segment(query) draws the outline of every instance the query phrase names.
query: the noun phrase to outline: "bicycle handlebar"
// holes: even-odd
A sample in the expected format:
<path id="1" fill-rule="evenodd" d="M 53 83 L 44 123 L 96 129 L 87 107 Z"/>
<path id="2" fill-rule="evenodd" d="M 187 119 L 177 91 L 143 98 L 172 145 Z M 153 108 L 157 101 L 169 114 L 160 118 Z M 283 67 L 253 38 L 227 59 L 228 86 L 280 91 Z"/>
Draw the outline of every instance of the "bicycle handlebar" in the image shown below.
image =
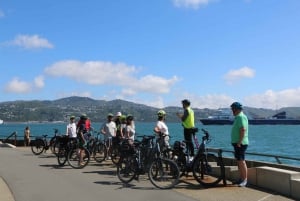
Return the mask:
<path id="1" fill-rule="evenodd" d="M 203 136 L 204 139 L 209 140 L 210 138 L 209 132 L 206 130 L 202 128 L 201 130 L 202 130 L 205 135 L 206 136 Z"/>

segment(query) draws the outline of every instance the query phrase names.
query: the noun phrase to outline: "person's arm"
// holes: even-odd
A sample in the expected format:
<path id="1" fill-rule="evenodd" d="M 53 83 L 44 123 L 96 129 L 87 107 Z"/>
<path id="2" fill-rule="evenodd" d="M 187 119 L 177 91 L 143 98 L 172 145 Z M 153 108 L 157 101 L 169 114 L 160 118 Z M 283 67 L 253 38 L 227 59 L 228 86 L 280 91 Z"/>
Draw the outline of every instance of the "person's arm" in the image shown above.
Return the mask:
<path id="1" fill-rule="evenodd" d="M 105 134 L 104 135 L 106 134 L 105 128 L 105 124 L 103 124 L 100 130 L 101 134 Z"/>
<path id="2" fill-rule="evenodd" d="M 185 121 L 189 114 L 187 108 L 186 110 L 185 108 L 184 113 L 181 117 L 181 121 Z"/>
<path id="3" fill-rule="evenodd" d="M 241 127 L 240 130 L 239 134 L 240 132 L 240 138 L 237 144 L 237 146 L 240 146 L 241 145 L 244 138 L 246 129 L 243 127 Z"/>

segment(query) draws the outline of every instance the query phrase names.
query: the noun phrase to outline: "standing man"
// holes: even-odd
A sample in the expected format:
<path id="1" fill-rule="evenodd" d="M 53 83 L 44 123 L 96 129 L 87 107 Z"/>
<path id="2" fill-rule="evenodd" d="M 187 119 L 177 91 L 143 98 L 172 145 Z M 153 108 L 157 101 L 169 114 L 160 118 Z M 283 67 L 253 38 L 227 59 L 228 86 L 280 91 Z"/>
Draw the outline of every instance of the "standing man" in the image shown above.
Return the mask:
<path id="1" fill-rule="evenodd" d="M 231 132 L 231 142 L 234 148 L 234 151 L 235 157 L 237 161 L 238 166 L 240 175 L 240 180 L 237 184 L 241 187 L 245 187 L 247 184 L 247 165 L 245 161 L 245 152 L 248 146 L 249 141 L 248 140 L 248 120 L 247 116 L 243 113 L 242 108 L 243 110 L 242 106 L 239 102 L 235 102 L 231 104 L 231 106 L 232 112 L 235 117 Z"/>
<path id="2" fill-rule="evenodd" d="M 182 114 L 177 113 L 177 116 L 181 119 L 182 123 L 182 125 L 184 128 L 184 140 L 186 141 L 187 147 L 188 147 L 190 156 L 194 156 L 194 146 L 192 140 L 192 135 L 196 134 L 195 133 L 195 128 L 194 115 L 194 111 L 191 109 L 190 104 L 191 104 L 189 100 L 185 99 L 183 100 L 182 101 L 182 106 L 184 110 L 184 113 Z"/>
<path id="3" fill-rule="evenodd" d="M 103 124 L 100 129 L 100 131 L 105 137 L 106 144 L 108 148 L 108 152 L 109 160 L 112 152 L 112 138 L 116 136 L 117 129 L 116 124 L 113 120 L 113 116 L 114 117 L 112 113 L 109 113 L 107 116 L 107 122 L 103 123 Z"/>
<path id="4" fill-rule="evenodd" d="M 29 146 L 30 144 L 30 130 L 29 126 L 25 126 L 27 127 L 24 129 L 24 146 Z"/>
<path id="5" fill-rule="evenodd" d="M 66 135 L 70 138 L 75 138 L 77 137 L 77 133 L 76 130 L 77 132 L 75 120 L 75 116 L 70 116 L 70 121 L 68 125 L 67 126 L 67 130 Z"/>

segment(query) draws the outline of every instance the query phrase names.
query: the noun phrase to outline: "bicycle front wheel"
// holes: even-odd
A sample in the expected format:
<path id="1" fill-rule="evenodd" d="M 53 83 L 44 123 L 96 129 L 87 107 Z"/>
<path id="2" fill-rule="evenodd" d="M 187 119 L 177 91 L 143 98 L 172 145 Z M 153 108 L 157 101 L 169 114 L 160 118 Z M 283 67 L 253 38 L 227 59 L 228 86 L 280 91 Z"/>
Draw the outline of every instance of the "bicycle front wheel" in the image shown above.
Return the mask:
<path id="1" fill-rule="evenodd" d="M 45 149 L 45 144 L 44 140 L 40 139 L 36 139 L 34 142 L 33 144 L 32 142 L 31 149 L 33 153 L 33 154 L 38 155 L 40 155 Z"/>
<path id="2" fill-rule="evenodd" d="M 222 171 L 223 163 L 216 155 L 212 154 L 203 155 L 201 156 L 196 158 L 193 167 L 193 175 L 196 180 L 202 185 L 205 187 L 212 187 L 218 184 L 222 179 Z"/>
<path id="3" fill-rule="evenodd" d="M 178 184 L 179 180 L 180 172 L 176 163 L 173 161 L 169 159 L 161 158 L 157 158 L 159 159 L 156 159 L 151 163 L 148 175 L 151 182 L 155 187 L 162 189 L 168 189 L 172 188 L 176 185 Z"/>
<path id="4" fill-rule="evenodd" d="M 120 159 L 120 156 L 119 147 L 117 146 L 113 147 L 112 148 L 111 159 L 114 164 L 117 165 Z"/>
<path id="5" fill-rule="evenodd" d="M 104 161 L 107 156 L 107 148 L 105 144 L 101 142 L 97 144 L 96 144 L 94 148 L 93 149 L 93 157 L 95 161 L 100 163 Z"/>
<path id="6" fill-rule="evenodd" d="M 138 165 L 138 163 L 135 157 L 133 156 L 124 156 L 126 157 L 121 157 L 119 162 L 117 165 L 117 175 L 121 182 L 122 181 L 124 183 L 128 183 L 132 181 L 137 175 Z"/>
<path id="7" fill-rule="evenodd" d="M 90 159 L 90 154 L 87 148 L 83 147 L 81 148 L 75 148 L 69 151 L 67 159 L 68 163 L 72 168 L 79 169 L 83 168 L 89 163 Z"/>

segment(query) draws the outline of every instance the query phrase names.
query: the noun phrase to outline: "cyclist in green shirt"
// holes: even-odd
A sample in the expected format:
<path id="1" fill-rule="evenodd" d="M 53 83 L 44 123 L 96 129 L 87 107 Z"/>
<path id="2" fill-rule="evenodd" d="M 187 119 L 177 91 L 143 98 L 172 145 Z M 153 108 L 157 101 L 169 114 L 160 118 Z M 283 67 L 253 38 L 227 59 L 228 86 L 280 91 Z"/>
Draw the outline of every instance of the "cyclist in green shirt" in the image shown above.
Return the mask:
<path id="1" fill-rule="evenodd" d="M 245 152 L 247 148 L 249 143 L 248 136 L 248 120 L 247 116 L 243 113 L 242 108 L 243 110 L 242 105 L 238 102 L 234 102 L 231 106 L 232 111 L 234 116 L 235 116 L 234 121 L 231 132 L 231 142 L 234 148 L 234 151 L 235 157 L 237 161 L 240 175 L 240 180 L 237 184 L 241 187 L 245 187 L 247 184 L 247 165 L 245 161 Z"/>

